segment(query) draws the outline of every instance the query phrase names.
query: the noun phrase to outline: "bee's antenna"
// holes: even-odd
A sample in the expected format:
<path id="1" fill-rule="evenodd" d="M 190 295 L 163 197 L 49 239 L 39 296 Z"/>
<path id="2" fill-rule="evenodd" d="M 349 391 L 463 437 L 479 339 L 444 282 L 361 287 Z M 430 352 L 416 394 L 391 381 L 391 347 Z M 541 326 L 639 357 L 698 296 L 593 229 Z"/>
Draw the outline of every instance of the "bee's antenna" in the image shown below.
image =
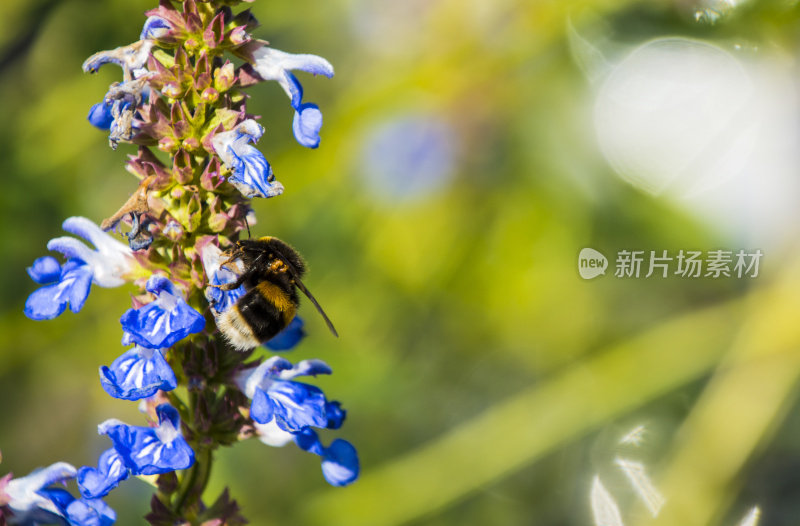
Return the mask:
<path id="1" fill-rule="evenodd" d="M 245 213 L 244 220 L 248 233 L 248 239 L 251 239 L 252 237 L 250 229 L 248 219 L 247 221 L 247 216 Z"/>
<path id="2" fill-rule="evenodd" d="M 283 262 L 289 270 L 297 287 L 305 294 L 316 308 L 325 321 L 328 328 L 335 337 L 339 336 L 333 324 L 315 298 L 305 286 L 300 279 L 299 275 L 293 265 L 278 251 L 278 256 Z"/>

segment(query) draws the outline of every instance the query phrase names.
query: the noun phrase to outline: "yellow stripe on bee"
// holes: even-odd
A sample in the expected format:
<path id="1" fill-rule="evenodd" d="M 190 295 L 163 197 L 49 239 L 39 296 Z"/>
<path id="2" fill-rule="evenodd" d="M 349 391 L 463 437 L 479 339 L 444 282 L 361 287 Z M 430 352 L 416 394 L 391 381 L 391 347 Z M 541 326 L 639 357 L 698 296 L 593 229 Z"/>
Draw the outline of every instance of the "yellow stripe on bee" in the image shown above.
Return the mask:
<path id="1" fill-rule="evenodd" d="M 285 323 L 287 324 L 294 318 L 296 311 L 296 306 L 291 300 L 288 294 L 275 284 L 267 281 L 263 281 L 257 285 L 257 288 L 264 298 L 277 308 L 282 313 Z"/>

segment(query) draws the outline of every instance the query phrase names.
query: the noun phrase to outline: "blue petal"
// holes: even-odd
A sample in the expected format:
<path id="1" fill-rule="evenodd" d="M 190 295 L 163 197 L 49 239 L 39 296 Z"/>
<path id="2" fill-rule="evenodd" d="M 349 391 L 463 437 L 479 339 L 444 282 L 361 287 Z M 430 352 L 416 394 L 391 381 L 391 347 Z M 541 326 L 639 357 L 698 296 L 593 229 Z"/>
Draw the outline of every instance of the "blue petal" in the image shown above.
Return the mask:
<path id="1" fill-rule="evenodd" d="M 140 40 L 151 38 L 161 38 L 165 33 L 171 29 L 171 27 L 166 20 L 160 17 L 154 15 L 147 18 L 140 35 Z"/>
<path id="2" fill-rule="evenodd" d="M 71 311 L 75 313 L 79 312 L 83 306 L 88 296 L 93 277 L 92 271 L 89 266 L 78 260 L 70 260 L 64 266 L 62 270 L 62 283 L 71 283 L 67 297 Z"/>
<path id="3" fill-rule="evenodd" d="M 159 295 L 164 291 L 173 296 L 179 296 L 180 294 L 174 284 L 166 277 L 159 275 L 153 275 L 148 280 L 145 287 L 148 292 Z"/>
<path id="4" fill-rule="evenodd" d="M 53 319 L 63 313 L 66 308 L 67 302 L 61 300 L 62 292 L 58 284 L 54 284 L 40 288 L 29 295 L 26 301 L 24 313 L 27 317 L 33 320 L 44 320 Z"/>
<path id="5" fill-rule="evenodd" d="M 70 259 L 62 268 L 58 283 L 40 288 L 32 293 L 27 299 L 24 312 L 27 317 L 34 320 L 52 319 L 63 313 L 68 303 L 73 312 L 79 312 L 88 296 L 92 280 L 92 272 L 90 267 L 80 260 Z"/>
<path id="6" fill-rule="evenodd" d="M 334 486 L 344 486 L 353 482 L 357 479 L 360 467 L 356 449 L 347 441 L 340 439 L 335 439 L 328 448 L 325 449 L 322 462 L 322 469 L 323 475 L 327 482 Z"/>
<path id="7" fill-rule="evenodd" d="M 339 429 L 345 420 L 347 411 L 342 409 L 340 402 L 336 401 L 326 403 L 326 411 L 327 423 L 326 427 L 329 429 Z"/>
<path id="8" fill-rule="evenodd" d="M 283 429 L 291 432 L 298 431 L 307 426 L 311 426 L 324 428 L 328 424 L 325 412 L 326 399 L 322 391 L 317 387 L 297 382 L 287 381 L 275 381 L 267 390 L 267 395 L 271 400 L 278 425 Z"/>
<path id="9" fill-rule="evenodd" d="M 273 420 L 274 415 L 273 404 L 265 392 L 261 389 L 257 389 L 253 397 L 250 409 L 250 416 L 256 423 L 265 424 Z"/>
<path id="10" fill-rule="evenodd" d="M 297 78 L 290 72 L 286 71 L 284 73 L 286 81 L 283 84 L 290 94 L 292 108 L 298 109 L 302 103 L 303 87 Z"/>
<path id="11" fill-rule="evenodd" d="M 97 128 L 103 130 L 110 130 L 112 124 L 114 120 L 112 109 L 113 106 L 111 102 L 102 101 L 102 102 L 94 104 L 91 108 L 87 118 L 90 123 Z"/>
<path id="12" fill-rule="evenodd" d="M 105 496 L 112 490 L 117 487 L 120 482 L 128 477 L 129 473 L 124 460 L 114 448 L 110 448 L 101 454 L 98 461 L 98 467 L 84 466 L 78 470 L 77 480 L 80 493 L 84 498 L 91 499 L 99 498 Z"/>
<path id="13" fill-rule="evenodd" d="M 35 260 L 32 266 L 27 268 L 27 272 L 33 281 L 39 284 L 48 284 L 58 281 L 61 274 L 61 266 L 57 259 L 51 256 L 43 256 Z"/>
<path id="14" fill-rule="evenodd" d="M 116 519 L 116 514 L 113 509 L 101 500 L 95 499 L 87 500 L 81 498 L 70 503 L 66 508 L 66 516 L 72 526 L 109 526 L 113 525 Z"/>
<path id="15" fill-rule="evenodd" d="M 303 450 L 316 455 L 321 456 L 324 454 L 324 448 L 320 441 L 317 433 L 313 430 L 309 428 L 306 428 L 295 434 L 295 443 Z"/>
<path id="16" fill-rule="evenodd" d="M 280 379 L 285 380 L 292 379 L 299 376 L 315 376 L 321 374 L 332 374 L 332 368 L 325 362 L 318 359 L 307 359 L 299 362 L 288 370 L 280 371 L 279 376 Z"/>
<path id="17" fill-rule="evenodd" d="M 161 404 L 155 408 L 159 423 L 159 426 L 163 426 L 166 422 L 174 429 L 179 429 L 180 421 L 180 417 L 178 411 L 172 406 L 168 404 Z"/>
<path id="18" fill-rule="evenodd" d="M 316 104 L 308 103 L 299 105 L 296 109 L 293 120 L 293 132 L 296 139 L 299 144 L 308 148 L 317 148 L 320 142 L 320 138 L 319 134 L 323 121 L 321 112 Z"/>
<path id="19" fill-rule="evenodd" d="M 154 395 L 158 390 L 169 391 L 177 387 L 176 377 L 159 350 L 155 349 L 144 349 L 140 347 L 134 347 L 115 360 L 110 367 L 103 366 L 100 370 L 101 383 L 105 391 L 113 397 L 128 400 L 137 400 Z"/>
<path id="20" fill-rule="evenodd" d="M 304 322 L 299 316 L 295 316 L 286 328 L 285 328 L 265 344 L 271 351 L 287 351 L 293 348 L 304 338 L 306 334 L 303 328 Z"/>

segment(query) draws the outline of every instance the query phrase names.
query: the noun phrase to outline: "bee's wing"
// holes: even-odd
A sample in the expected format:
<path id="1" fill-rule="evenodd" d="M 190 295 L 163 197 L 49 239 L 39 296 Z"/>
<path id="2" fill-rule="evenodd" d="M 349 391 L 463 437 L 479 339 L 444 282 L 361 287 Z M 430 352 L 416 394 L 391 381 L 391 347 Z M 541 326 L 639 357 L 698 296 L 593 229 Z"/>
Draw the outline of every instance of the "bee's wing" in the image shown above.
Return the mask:
<path id="1" fill-rule="evenodd" d="M 335 337 L 338 337 L 338 333 L 331 321 L 326 314 L 315 298 L 302 282 L 296 270 L 290 262 L 286 258 L 279 254 L 280 258 L 291 272 L 296 286 L 305 294 L 314 305 L 326 323 L 329 329 Z"/>

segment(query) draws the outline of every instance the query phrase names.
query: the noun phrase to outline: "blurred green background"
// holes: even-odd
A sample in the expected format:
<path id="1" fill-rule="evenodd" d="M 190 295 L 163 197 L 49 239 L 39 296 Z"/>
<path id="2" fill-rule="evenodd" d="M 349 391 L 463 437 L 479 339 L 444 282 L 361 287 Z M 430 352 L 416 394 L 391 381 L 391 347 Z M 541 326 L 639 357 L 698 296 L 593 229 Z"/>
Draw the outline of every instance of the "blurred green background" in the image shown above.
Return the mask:
<path id="1" fill-rule="evenodd" d="M 585 71 L 597 41 L 617 50 L 663 35 L 681 35 L 729 46 L 742 40 L 752 49 L 780 49 L 793 69 L 800 28 L 794 1 L 763 1 L 702 11 L 699 1 L 363 0 L 258 1 L 251 6 L 262 25 L 255 33 L 281 50 L 321 54 L 337 67 L 334 79 L 302 77 L 307 100 L 319 103 L 325 118 L 319 151 L 298 147 L 291 135 L 292 110 L 277 84 L 251 87 L 249 111 L 260 115 L 267 132 L 258 145 L 288 190 L 278 199 L 256 202 L 256 233 L 289 240 L 306 258 L 311 269 L 307 282 L 342 334 L 335 341 L 307 304 L 304 309 L 310 335 L 289 359 L 323 358 L 336 372 L 317 383 L 350 412 L 340 435 L 358 446 L 362 479 L 344 490 L 326 487 L 315 458 L 292 447 L 274 449 L 252 440 L 218 452 L 208 496 L 228 486 L 252 524 L 367 525 L 594 525 L 589 498 L 592 478 L 599 473 L 629 524 L 735 524 L 752 505 L 762 506 L 762 525 L 796 524 L 800 516 L 800 418 L 796 401 L 800 342 L 796 246 L 789 224 L 768 247 L 701 219 L 665 196 L 653 196 L 620 179 L 600 152 L 592 123 L 593 86 Z M 124 202 L 136 184 L 122 166 L 131 145 L 110 151 L 105 135 L 85 122 L 88 109 L 120 75 L 113 65 L 90 77 L 79 66 L 93 52 L 129 43 L 138 37 L 149 1 L 5 0 L 0 5 L 0 237 L 3 246 L 0 313 L 0 472 L 20 475 L 58 460 L 91 465 L 108 443 L 96 434 L 96 424 L 110 417 L 141 424 L 136 405 L 109 398 L 99 385 L 97 369 L 121 354 L 119 318 L 133 289 L 94 289 L 83 311 L 48 322 L 32 322 L 21 315 L 26 296 L 36 288 L 24 272 L 71 214 L 102 221 Z M 758 279 L 615 278 L 613 272 L 589 282 L 578 277 L 577 254 L 584 247 L 594 247 L 610 258 L 620 249 L 666 250 L 763 248 L 765 253 Z M 668 502 L 657 520 L 651 519 L 613 464 L 618 455 L 642 461 Z M 108 498 L 122 525 L 141 524 L 152 491 L 144 482 L 127 481 Z M 641 446 L 620 446 L 619 438 L 638 424 L 647 426 Z"/>

